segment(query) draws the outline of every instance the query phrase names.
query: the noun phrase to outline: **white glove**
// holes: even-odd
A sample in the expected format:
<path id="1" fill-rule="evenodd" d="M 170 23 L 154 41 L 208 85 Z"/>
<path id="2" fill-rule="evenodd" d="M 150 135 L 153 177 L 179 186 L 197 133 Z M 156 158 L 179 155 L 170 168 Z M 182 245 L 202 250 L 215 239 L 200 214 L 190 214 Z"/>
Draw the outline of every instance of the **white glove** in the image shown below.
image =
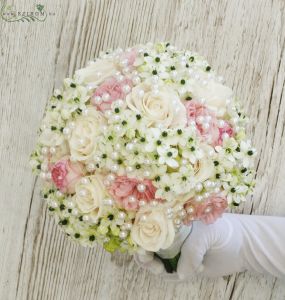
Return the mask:
<path id="1" fill-rule="evenodd" d="M 178 263 L 177 274 L 166 274 L 163 267 L 162 263 L 150 253 L 146 255 L 137 255 L 135 258 L 138 264 L 156 274 L 164 274 L 167 279 L 185 279 L 191 276 L 199 274 L 210 277 L 217 277 L 247 270 L 265 274 L 270 274 L 277 277 L 285 278 L 285 218 L 280 217 L 228 214 L 224 214 L 222 218 L 217 220 L 214 224 L 206 225 L 199 221 L 193 223 L 193 227 L 192 232 L 186 240 L 181 249 L 181 256 Z"/>

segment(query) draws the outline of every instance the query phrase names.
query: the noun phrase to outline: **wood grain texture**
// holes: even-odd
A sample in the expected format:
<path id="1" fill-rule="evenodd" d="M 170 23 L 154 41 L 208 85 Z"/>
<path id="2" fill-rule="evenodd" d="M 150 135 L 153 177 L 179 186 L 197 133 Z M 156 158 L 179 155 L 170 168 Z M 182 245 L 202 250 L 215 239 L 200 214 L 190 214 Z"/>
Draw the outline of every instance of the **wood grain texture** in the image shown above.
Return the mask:
<path id="1" fill-rule="evenodd" d="M 0 20 L 0 198 L 0 299 L 57 299 L 107 299 L 180 299 L 239 299 L 250 300 L 285 299 L 285 284 L 274 278 L 244 273 L 214 280 L 199 278 L 180 284 L 168 283 L 136 267 L 129 256 L 111 256 L 100 248 L 86 249 L 78 246 L 67 240 L 53 222 L 39 196 L 39 187 L 28 166 L 28 157 L 35 143 L 36 134 L 46 103 L 54 88 L 60 86 L 62 79 L 107 48 L 124 47 L 138 43 L 166 40 L 182 48 L 193 49 L 206 57 L 214 68 L 225 76 L 227 84 L 235 90 L 251 120 L 250 129 L 259 154 L 256 162 L 257 172 L 257 186 L 253 198 L 240 209 L 243 213 L 285 215 L 285 95 L 284 91 L 285 77 L 285 2 L 281 0 L 204 0 L 71 0 L 46 0 L 41 2 L 55 16 L 49 16 L 44 23 L 8 23 Z M 34 4 L 32 0 L 15 1 L 18 10 L 29 11 Z M 13 0 L 7 1 L 11 5 Z"/>

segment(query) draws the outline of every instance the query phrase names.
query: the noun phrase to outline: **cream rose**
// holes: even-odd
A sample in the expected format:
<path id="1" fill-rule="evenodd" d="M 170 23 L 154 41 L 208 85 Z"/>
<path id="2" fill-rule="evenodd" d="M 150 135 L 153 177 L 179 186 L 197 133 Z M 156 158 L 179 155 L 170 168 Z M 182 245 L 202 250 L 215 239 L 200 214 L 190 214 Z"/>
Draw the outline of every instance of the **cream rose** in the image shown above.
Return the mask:
<path id="1" fill-rule="evenodd" d="M 106 78 L 113 76 L 118 71 L 115 64 L 113 62 L 106 60 L 101 59 L 94 62 L 92 62 L 85 68 L 80 69 L 75 72 L 75 78 L 77 82 L 82 83 L 91 83 L 97 85 L 98 85 L 103 82 Z"/>
<path id="2" fill-rule="evenodd" d="M 131 237 L 135 243 L 137 243 L 139 246 L 148 251 L 156 252 L 161 249 L 166 249 L 172 245 L 175 235 L 175 231 L 173 221 L 167 218 L 165 210 L 163 207 L 151 208 L 146 207 L 142 208 L 137 212 L 134 224 L 131 231 Z"/>
<path id="3" fill-rule="evenodd" d="M 103 209 L 103 200 L 105 197 L 105 187 L 103 183 L 101 175 L 96 174 L 88 177 L 84 177 L 81 181 L 76 184 L 75 189 L 75 194 L 74 198 L 77 205 L 80 211 L 88 214 L 91 219 L 95 221 L 102 215 Z"/>
<path id="4" fill-rule="evenodd" d="M 186 110 L 184 106 L 180 100 L 177 93 L 169 87 L 165 86 L 158 87 L 157 93 L 153 93 L 151 86 L 145 83 L 143 83 L 133 88 L 132 92 L 126 97 L 126 102 L 129 108 L 134 111 L 140 114 L 149 120 L 149 126 L 157 125 L 161 125 L 165 127 L 184 127 L 187 121 L 186 116 Z"/>
<path id="5" fill-rule="evenodd" d="M 206 86 L 199 84 L 196 82 L 191 85 L 191 91 L 193 98 L 198 99 L 205 99 L 206 103 L 206 104 L 210 109 L 214 110 L 217 115 L 221 117 L 225 115 L 227 107 L 227 100 L 232 100 L 233 96 L 233 91 L 228 87 L 216 82 L 212 81 L 210 81 Z"/>
<path id="6" fill-rule="evenodd" d="M 71 155 L 71 159 L 79 161 L 85 161 L 89 160 L 92 156 L 97 146 L 97 142 L 96 138 L 97 138 L 100 132 L 100 127 L 105 124 L 105 120 L 102 114 L 93 108 L 89 108 L 87 116 L 83 116 L 78 118 L 75 122 L 75 128 L 72 130 L 69 142 L 70 151 Z"/>

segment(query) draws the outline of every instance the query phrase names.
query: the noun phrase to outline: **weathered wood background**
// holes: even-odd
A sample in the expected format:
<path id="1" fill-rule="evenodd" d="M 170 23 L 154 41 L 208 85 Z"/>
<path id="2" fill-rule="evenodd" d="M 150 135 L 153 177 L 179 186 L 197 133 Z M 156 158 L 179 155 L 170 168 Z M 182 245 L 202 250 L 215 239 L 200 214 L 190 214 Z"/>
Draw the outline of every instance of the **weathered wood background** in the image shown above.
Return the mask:
<path id="1" fill-rule="evenodd" d="M 250 130 L 259 153 L 257 161 L 257 186 L 253 199 L 245 204 L 241 210 L 245 213 L 285 215 L 285 96 L 283 92 L 285 76 L 285 29 L 284 0 L 130 0 L 96 0 L 92 1 L 76 0 L 46 0 L 41 2 L 48 12 L 56 13 L 44 22 L 9 23 L 0 20 L 0 181 L 0 299 L 34 299 L 38 300 L 53 299 L 117 299 L 214 299 L 285 299 L 285 284 L 275 278 L 253 275 L 248 273 L 212 280 L 198 278 L 182 284 L 167 283 L 138 268 L 129 257 L 112 257 L 100 248 L 88 249 L 82 248 L 68 241 L 55 225 L 39 196 L 39 189 L 36 178 L 32 176 L 28 163 L 28 158 L 36 140 L 36 131 L 42 117 L 46 102 L 55 87 L 59 87 L 62 79 L 97 55 L 99 51 L 111 47 L 123 47 L 145 42 L 167 40 L 180 47 L 193 49 L 207 57 L 212 66 L 224 76 L 228 85 L 233 87 L 251 118 Z M 31 0 L 7 0 L 8 4 L 15 4 L 19 11 L 30 11 L 35 3 Z"/>

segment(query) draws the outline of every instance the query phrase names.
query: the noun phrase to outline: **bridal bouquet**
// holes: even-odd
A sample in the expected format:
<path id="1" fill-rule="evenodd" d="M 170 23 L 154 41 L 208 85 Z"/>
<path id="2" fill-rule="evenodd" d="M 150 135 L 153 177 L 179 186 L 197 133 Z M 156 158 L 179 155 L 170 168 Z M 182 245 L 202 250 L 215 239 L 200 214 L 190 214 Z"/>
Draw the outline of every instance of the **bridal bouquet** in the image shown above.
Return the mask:
<path id="1" fill-rule="evenodd" d="M 97 242 L 110 252 L 117 250 L 132 253 L 143 250 L 155 252 L 171 248 L 180 228 L 198 219 L 207 224 L 214 222 L 228 206 L 238 206 L 252 190 L 254 184 L 253 159 L 255 151 L 245 133 L 246 118 L 235 98 L 231 89 L 223 84 L 223 78 L 217 75 L 202 57 L 190 51 L 179 51 L 168 43 L 149 44 L 132 47 L 124 51 L 120 49 L 101 53 L 98 59 L 89 63 L 87 67 L 77 70 L 72 78 L 65 78 L 62 90 L 55 90 L 48 104 L 39 132 L 39 140 L 31 156 L 31 164 L 34 170 L 44 181 L 42 193 L 50 211 L 55 217 L 59 225 L 70 238 L 85 246 L 93 246 Z"/>

